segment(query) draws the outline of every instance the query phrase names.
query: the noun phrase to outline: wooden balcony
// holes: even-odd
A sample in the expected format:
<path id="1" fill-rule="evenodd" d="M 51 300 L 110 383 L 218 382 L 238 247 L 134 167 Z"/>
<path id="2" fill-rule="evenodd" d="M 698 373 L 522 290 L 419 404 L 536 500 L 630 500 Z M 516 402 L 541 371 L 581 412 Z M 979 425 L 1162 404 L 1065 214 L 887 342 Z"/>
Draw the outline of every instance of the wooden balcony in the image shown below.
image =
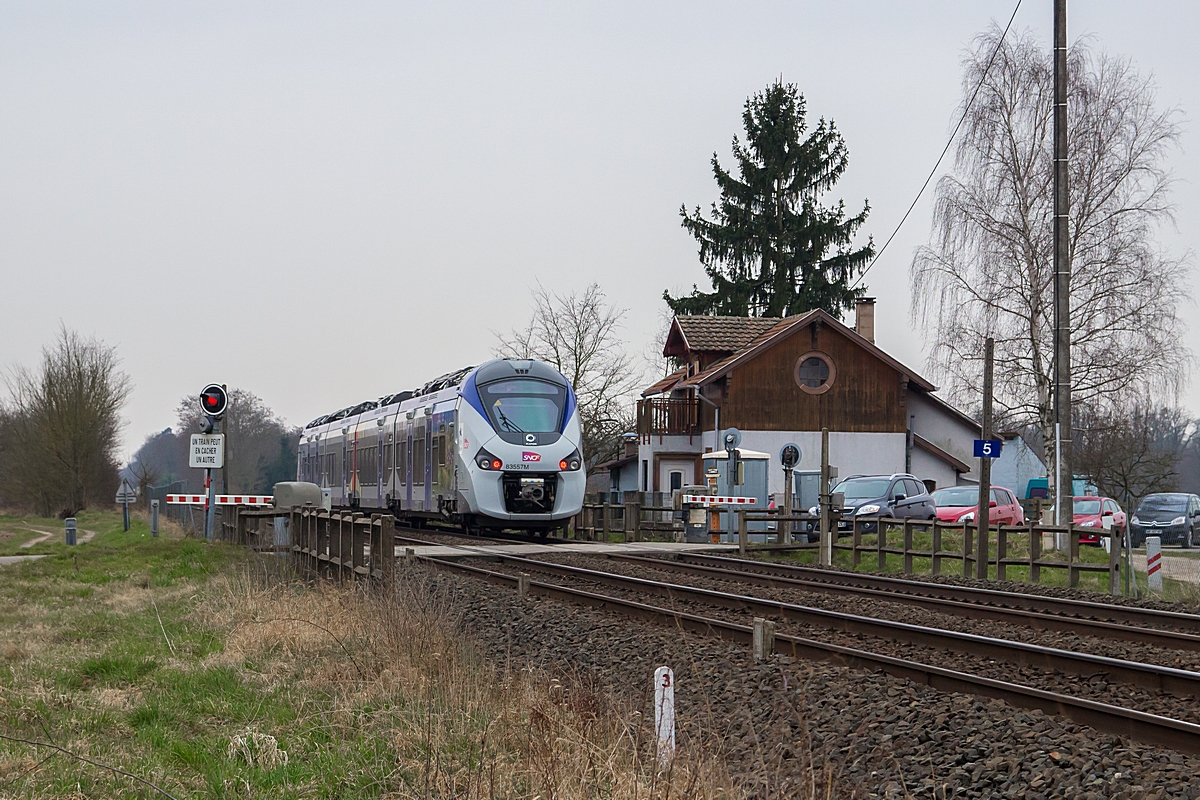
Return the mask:
<path id="1" fill-rule="evenodd" d="M 651 436 L 661 437 L 671 435 L 684 435 L 692 437 L 700 434 L 699 411 L 699 401 L 693 398 L 675 398 L 653 397 L 639 400 L 637 406 L 637 431 L 642 442 L 649 443 Z"/>

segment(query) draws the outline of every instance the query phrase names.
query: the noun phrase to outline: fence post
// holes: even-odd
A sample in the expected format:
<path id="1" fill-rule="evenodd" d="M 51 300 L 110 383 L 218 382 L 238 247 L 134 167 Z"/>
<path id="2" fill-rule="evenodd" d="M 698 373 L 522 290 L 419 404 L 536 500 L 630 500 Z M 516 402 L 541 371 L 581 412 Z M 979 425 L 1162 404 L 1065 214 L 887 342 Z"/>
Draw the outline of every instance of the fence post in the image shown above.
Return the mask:
<path id="1" fill-rule="evenodd" d="M 1120 563 L 1123 543 L 1118 541 L 1117 531 L 1114 527 L 1110 532 L 1108 539 L 1109 543 L 1109 584 L 1108 593 L 1115 596 L 1120 594 Z"/>
<path id="2" fill-rule="evenodd" d="M 1073 521 L 1068 528 L 1069 556 L 1068 568 L 1069 578 L 1069 587 L 1077 587 L 1079 580 L 1079 573 L 1078 566 L 1080 553 L 1079 532 Z"/>
<path id="3" fill-rule="evenodd" d="M 1006 530 L 1005 523 L 996 523 L 997 538 L 996 543 L 996 580 L 1007 580 L 1007 564 L 1002 564 L 1008 557 L 1008 534 L 1012 531 Z"/>
<path id="4" fill-rule="evenodd" d="M 1030 574 L 1029 578 L 1030 582 L 1036 585 L 1040 584 L 1040 568 L 1042 538 L 1043 534 L 1041 530 L 1037 525 L 1031 524 L 1029 528 L 1030 541 L 1029 545 L 1030 569 Z"/>
<path id="5" fill-rule="evenodd" d="M 876 522 L 877 534 L 877 571 L 882 572 L 886 571 L 886 554 L 884 550 L 886 542 L 887 527 L 882 517 Z"/>
<path id="6" fill-rule="evenodd" d="M 941 567 L 941 557 L 940 553 L 942 549 L 941 533 L 942 534 L 941 526 L 936 519 L 932 521 L 931 538 L 931 575 L 940 575 Z"/>
<path id="7" fill-rule="evenodd" d="M 911 575 L 913 571 L 912 540 L 912 519 L 905 518 L 903 525 L 903 547 L 904 551 L 903 560 L 903 570 L 905 575 Z"/>
<path id="8" fill-rule="evenodd" d="M 963 577 L 972 577 L 972 572 L 971 568 L 972 562 L 972 546 L 973 540 L 972 531 L 972 527 L 969 523 L 963 522 L 963 532 L 962 563 Z"/>
<path id="9" fill-rule="evenodd" d="M 630 530 L 633 534 L 633 540 L 638 542 L 642 541 L 640 525 L 640 514 L 641 512 L 640 493 L 634 493 L 635 499 L 626 501 L 624 510 L 625 520 L 626 539 L 628 542 Z"/>
<path id="10" fill-rule="evenodd" d="M 856 518 L 852 520 L 852 542 L 853 546 L 852 557 L 852 565 L 855 567 L 859 566 L 861 559 L 861 555 L 860 550 L 862 534 L 862 521 Z"/>
<path id="11" fill-rule="evenodd" d="M 745 555 L 748 544 L 748 525 L 746 517 L 746 512 L 742 510 L 737 510 L 738 528 L 738 538 L 739 554 Z"/>
<path id="12" fill-rule="evenodd" d="M 602 504 L 601 513 L 602 514 L 601 525 L 602 541 L 607 543 L 609 539 L 609 527 L 610 505 L 606 493 L 605 498 Z"/>

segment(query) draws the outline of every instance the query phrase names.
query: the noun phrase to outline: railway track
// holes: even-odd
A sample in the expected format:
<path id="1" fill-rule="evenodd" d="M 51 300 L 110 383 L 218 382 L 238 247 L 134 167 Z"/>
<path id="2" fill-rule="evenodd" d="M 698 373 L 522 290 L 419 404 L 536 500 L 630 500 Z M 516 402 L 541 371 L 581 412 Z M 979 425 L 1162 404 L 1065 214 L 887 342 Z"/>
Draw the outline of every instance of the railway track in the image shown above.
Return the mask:
<path id="1" fill-rule="evenodd" d="M 754 613 L 824 627 L 837 632 L 875 636 L 1084 676 L 1099 674 L 1146 689 L 1200 697 L 1200 673 L 1005 640 L 817 609 L 778 601 L 557 564 L 498 553 L 486 553 L 511 569 L 555 575 L 566 580 L 616 587 L 622 595 L 642 595 L 636 599 L 550 582 L 529 580 L 530 593 L 599 608 L 740 642 L 749 642 L 753 629 L 742 623 L 645 602 L 645 595 L 720 609 Z M 1184 720 L 906 658 L 785 633 L 775 633 L 776 649 L 799 658 L 822 660 L 857 669 L 878 670 L 941 690 L 1002 699 L 1013 705 L 1060 715 L 1102 731 L 1185 752 L 1200 754 L 1200 725 Z M 443 559 L 425 558 L 432 566 L 506 585 L 518 585 L 519 575 Z"/>
<path id="2" fill-rule="evenodd" d="M 928 598 L 960 601 L 977 605 L 1039 611 L 1045 614 L 1067 618 L 1129 623 L 1141 626 L 1171 628 L 1200 636 L 1200 615 L 1156 609 L 1117 605 L 1043 595 L 955 585 L 860 573 L 855 573 L 757 560 L 681 552 L 678 557 L 681 563 L 721 566 L 796 578 L 831 587 L 850 587 L 880 589 L 889 592 L 889 600 L 905 602 L 907 598 Z"/>
<path id="3" fill-rule="evenodd" d="M 997 603 L 971 602 L 936 595 L 899 592 L 857 584 L 854 575 L 845 583 L 834 580 L 816 580 L 752 571 L 748 568 L 756 563 L 735 559 L 722 559 L 729 564 L 745 563 L 746 569 L 690 563 L 688 554 L 681 554 L 679 560 L 622 554 L 607 554 L 608 558 L 668 571 L 768 587 L 874 599 L 911 605 L 939 613 L 974 619 L 987 619 L 1049 631 L 1064 631 L 1119 641 L 1138 642 L 1169 649 L 1200 651 L 1200 635 L 1167 629 L 1142 627 L 1129 624 L 1009 606 Z M 819 573 L 829 574 L 829 570 L 812 570 Z M 1019 593 L 999 592 L 1002 596 Z M 901 581 L 905 584 L 920 583 L 913 581 Z"/>

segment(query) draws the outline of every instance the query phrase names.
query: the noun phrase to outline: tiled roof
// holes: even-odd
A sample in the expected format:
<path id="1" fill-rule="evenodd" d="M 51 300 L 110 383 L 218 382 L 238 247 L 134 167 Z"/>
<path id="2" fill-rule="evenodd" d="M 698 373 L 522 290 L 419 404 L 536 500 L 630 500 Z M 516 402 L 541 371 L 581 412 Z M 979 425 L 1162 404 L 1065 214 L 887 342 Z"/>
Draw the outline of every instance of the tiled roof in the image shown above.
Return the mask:
<path id="1" fill-rule="evenodd" d="M 655 383 L 642 392 L 643 397 L 664 392 L 672 388 L 681 380 L 686 377 L 687 369 L 681 368 Z"/>
<path id="2" fill-rule="evenodd" d="M 693 351 L 710 351 L 735 352 L 740 350 L 762 335 L 769 331 L 782 321 L 777 318 L 715 316 L 677 316 L 675 320 L 686 341 L 688 348 Z"/>

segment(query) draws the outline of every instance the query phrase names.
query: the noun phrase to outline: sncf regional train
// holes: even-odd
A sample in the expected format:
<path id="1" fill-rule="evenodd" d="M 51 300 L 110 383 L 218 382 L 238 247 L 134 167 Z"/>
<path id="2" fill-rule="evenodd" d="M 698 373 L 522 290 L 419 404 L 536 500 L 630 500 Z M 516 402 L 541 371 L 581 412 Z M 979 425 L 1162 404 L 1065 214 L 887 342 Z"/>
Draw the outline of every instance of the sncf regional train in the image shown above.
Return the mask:
<path id="1" fill-rule="evenodd" d="M 298 478 L 331 489 L 333 506 L 385 511 L 419 525 L 421 520 L 440 519 L 460 524 L 467 530 L 514 528 L 544 532 L 563 527 L 582 507 L 586 478 L 581 450 L 581 432 L 574 389 L 560 372 L 539 361 L 498 359 L 436 379 L 415 392 L 403 392 L 360 404 L 314 420 L 304 430 L 298 452 Z"/>

